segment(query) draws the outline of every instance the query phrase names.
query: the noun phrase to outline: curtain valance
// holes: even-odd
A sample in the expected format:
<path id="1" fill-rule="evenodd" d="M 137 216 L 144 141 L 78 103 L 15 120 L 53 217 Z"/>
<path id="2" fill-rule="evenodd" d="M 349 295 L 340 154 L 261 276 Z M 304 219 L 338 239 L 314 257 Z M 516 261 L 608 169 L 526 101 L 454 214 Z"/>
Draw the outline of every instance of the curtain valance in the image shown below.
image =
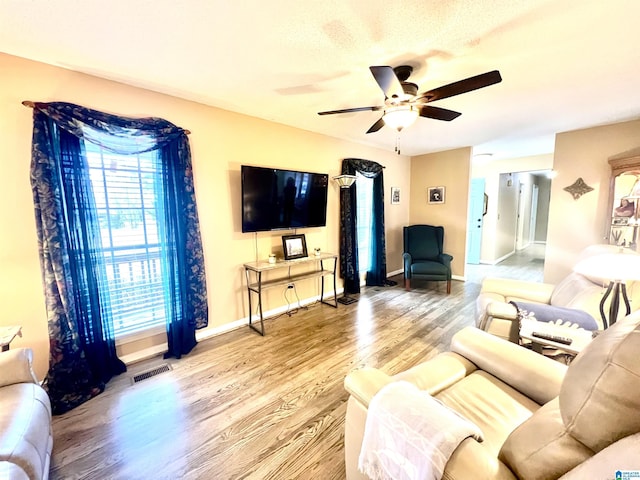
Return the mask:
<path id="1" fill-rule="evenodd" d="M 137 154 L 161 148 L 189 132 L 165 120 L 153 117 L 143 118 L 132 118 L 109 114 L 70 103 L 62 102 L 45 103 L 41 102 L 23 102 L 46 115 L 60 128 L 79 138 L 100 146 L 104 149 L 118 154 L 127 155 Z"/>

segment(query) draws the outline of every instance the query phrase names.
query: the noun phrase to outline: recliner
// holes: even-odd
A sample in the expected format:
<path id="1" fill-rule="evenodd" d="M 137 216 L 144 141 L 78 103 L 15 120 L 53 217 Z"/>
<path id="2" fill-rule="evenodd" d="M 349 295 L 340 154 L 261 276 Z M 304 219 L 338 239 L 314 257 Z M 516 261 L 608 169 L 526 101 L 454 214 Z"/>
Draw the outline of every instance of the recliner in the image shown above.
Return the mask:
<path id="1" fill-rule="evenodd" d="M 405 286 L 406 290 L 410 290 L 412 278 L 435 281 L 447 281 L 447 295 L 451 290 L 451 266 L 452 256 L 443 252 L 444 230 L 443 226 L 419 225 L 403 227 L 404 252 L 403 257 Z"/>
<path id="2" fill-rule="evenodd" d="M 355 370 L 345 378 L 345 387 L 349 395 L 345 423 L 345 459 L 347 480 L 358 480 L 366 478 L 357 468 L 370 401 L 381 388 L 393 381 L 408 381 L 473 422 L 481 429 L 485 440 L 481 443 L 470 437 L 462 441 L 449 458 L 442 479 L 553 480 L 612 479 L 618 470 L 640 470 L 640 365 L 637 361 L 637 353 L 640 348 L 640 312 L 635 312 L 599 335 L 567 366 L 475 328 L 467 327 L 452 337 L 451 352 L 442 353 L 404 372 L 390 376 L 374 368 Z"/>

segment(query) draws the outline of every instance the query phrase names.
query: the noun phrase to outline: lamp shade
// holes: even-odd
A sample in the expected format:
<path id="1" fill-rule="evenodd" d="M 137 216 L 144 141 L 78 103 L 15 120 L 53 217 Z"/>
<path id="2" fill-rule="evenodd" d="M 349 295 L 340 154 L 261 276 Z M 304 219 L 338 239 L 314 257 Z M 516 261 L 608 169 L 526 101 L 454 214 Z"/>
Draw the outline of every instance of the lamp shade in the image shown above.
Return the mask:
<path id="1" fill-rule="evenodd" d="M 581 261 L 574 267 L 574 271 L 591 279 L 600 279 L 610 281 L 614 281 L 625 282 L 631 280 L 640 280 L 640 255 L 632 252 L 625 251 L 621 251 L 617 253 L 608 253 L 589 257 Z"/>
<path id="2" fill-rule="evenodd" d="M 356 176 L 354 175 L 349 175 L 343 174 L 345 175 L 341 175 L 333 177 L 333 180 L 337 182 L 341 189 L 342 188 L 347 188 L 351 187 L 356 180 Z"/>
<path id="3" fill-rule="evenodd" d="M 387 109 L 382 118 L 386 125 L 399 131 L 413 124 L 419 115 L 419 112 L 411 106 L 399 107 Z"/>

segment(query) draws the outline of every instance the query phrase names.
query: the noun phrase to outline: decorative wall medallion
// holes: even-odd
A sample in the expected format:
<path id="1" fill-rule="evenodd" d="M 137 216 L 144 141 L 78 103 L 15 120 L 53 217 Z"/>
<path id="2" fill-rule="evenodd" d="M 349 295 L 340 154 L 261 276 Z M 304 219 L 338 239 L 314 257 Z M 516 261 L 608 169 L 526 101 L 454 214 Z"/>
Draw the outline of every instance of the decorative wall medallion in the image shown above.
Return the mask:
<path id="1" fill-rule="evenodd" d="M 573 196 L 574 200 L 578 199 L 583 195 L 595 189 L 586 184 L 580 176 L 572 185 L 571 185 L 564 188 L 564 190 L 568 192 Z"/>

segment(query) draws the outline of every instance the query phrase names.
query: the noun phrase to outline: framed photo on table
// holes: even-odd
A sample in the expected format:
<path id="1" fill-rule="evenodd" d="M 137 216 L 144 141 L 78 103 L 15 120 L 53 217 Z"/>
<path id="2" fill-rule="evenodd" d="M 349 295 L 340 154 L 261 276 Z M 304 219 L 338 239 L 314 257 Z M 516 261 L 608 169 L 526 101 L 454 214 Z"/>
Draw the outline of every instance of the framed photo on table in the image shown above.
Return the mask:
<path id="1" fill-rule="evenodd" d="M 286 235 L 282 236 L 283 249 L 284 255 L 285 260 L 289 260 L 294 259 L 308 257 L 305 235 L 303 233 L 298 235 Z"/>

